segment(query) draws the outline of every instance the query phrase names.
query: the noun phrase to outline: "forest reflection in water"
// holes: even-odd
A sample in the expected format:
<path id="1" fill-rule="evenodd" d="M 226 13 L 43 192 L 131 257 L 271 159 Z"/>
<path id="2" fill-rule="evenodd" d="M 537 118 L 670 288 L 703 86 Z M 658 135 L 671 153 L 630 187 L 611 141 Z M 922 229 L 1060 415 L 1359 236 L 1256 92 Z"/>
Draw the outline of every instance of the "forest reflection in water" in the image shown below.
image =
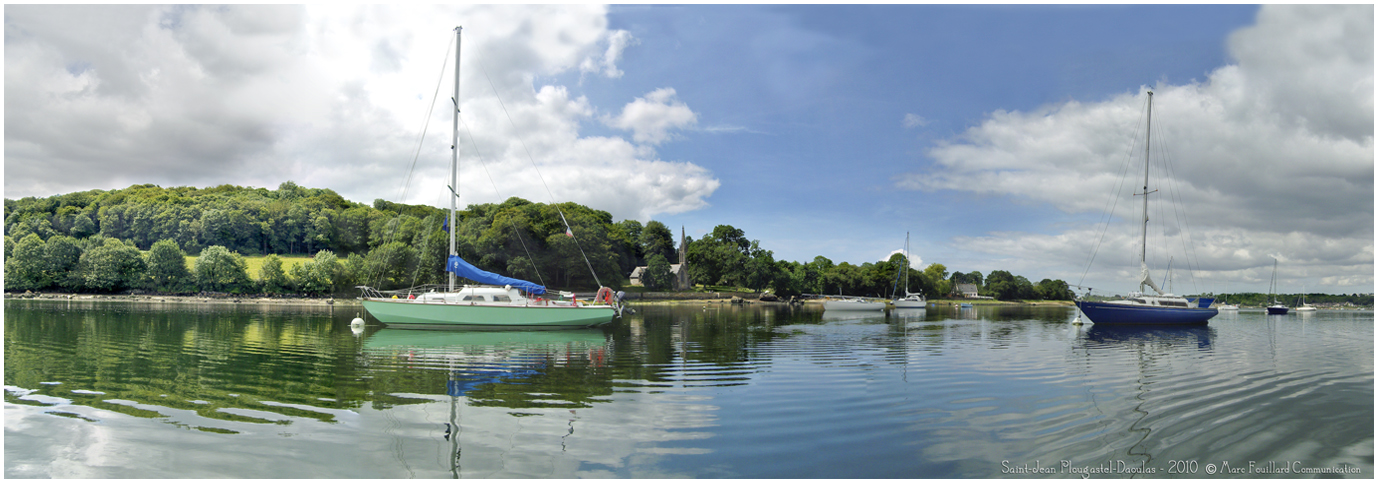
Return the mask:
<path id="1" fill-rule="evenodd" d="M 357 332 L 348 325 L 358 310 L 345 307 L 184 306 L 7 300 L 5 307 L 6 477 L 556 477 L 991 477 L 1004 475 L 1006 464 L 1091 466 L 1107 462 L 1165 470 L 1167 460 L 1269 460 L 1282 456 L 1372 471 L 1372 314 L 1336 312 L 1281 318 L 1249 313 L 1222 315 L 1205 328 L 1129 330 L 1067 324 L 1073 312 L 1067 307 L 933 308 L 867 316 L 829 314 L 813 306 L 648 305 L 604 328 L 554 331 L 418 331 L 370 326 Z"/>

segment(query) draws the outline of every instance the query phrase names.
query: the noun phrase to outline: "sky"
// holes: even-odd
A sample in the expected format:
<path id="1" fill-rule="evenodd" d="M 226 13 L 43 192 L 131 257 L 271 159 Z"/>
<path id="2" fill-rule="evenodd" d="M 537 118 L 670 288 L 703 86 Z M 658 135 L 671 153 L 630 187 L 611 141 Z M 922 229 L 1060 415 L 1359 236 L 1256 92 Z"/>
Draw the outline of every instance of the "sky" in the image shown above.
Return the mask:
<path id="1" fill-rule="evenodd" d="M 1161 283 L 1170 264 L 1174 292 L 1268 292 L 1275 264 L 1279 292 L 1374 292 L 1373 6 L 1194 5 L 574 5 L 545 6 L 5 5 L 5 199 L 146 184 L 206 187 L 227 184 L 274 189 L 283 182 L 333 190 L 353 201 L 371 204 L 374 199 L 447 207 L 454 27 L 460 26 L 461 204 L 497 202 L 513 196 L 544 203 L 572 201 L 612 213 L 614 219 L 656 220 L 698 239 L 720 224 L 733 225 L 782 260 L 864 263 L 882 261 L 908 244 L 916 268 L 939 262 L 952 272 L 1005 270 L 1035 282 L 1047 277 L 1113 294 L 1136 291 L 1141 231 L 1141 159 L 1142 113 L 1149 89 L 1153 93 L 1153 150 L 1170 154 L 1152 181 L 1148 265 Z"/>

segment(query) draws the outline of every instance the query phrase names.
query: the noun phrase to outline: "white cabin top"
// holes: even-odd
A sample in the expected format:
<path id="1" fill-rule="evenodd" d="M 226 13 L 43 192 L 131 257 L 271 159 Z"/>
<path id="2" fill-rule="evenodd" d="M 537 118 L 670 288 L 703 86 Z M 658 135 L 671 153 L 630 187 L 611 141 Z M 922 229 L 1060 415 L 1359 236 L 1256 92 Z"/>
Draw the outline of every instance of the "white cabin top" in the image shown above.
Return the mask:
<path id="1" fill-rule="evenodd" d="M 1198 307 L 1198 301 L 1193 302 L 1181 296 L 1168 293 L 1163 295 L 1146 295 L 1135 292 L 1124 299 L 1109 301 L 1106 303 L 1146 306 L 1176 307 L 1183 308 L 1193 308 Z"/>
<path id="2" fill-rule="evenodd" d="M 472 303 L 513 304 L 522 305 L 527 304 L 527 299 L 519 290 L 508 286 L 504 287 L 480 285 L 465 285 L 462 289 L 452 292 L 426 292 L 417 297 L 417 301 L 428 302 L 451 303 Z"/>

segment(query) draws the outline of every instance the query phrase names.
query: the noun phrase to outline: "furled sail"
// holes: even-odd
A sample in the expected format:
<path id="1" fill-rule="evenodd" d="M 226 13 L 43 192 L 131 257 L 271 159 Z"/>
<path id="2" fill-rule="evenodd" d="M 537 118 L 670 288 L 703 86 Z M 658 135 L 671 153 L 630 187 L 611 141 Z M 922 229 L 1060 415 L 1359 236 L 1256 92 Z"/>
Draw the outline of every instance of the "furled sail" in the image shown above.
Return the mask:
<path id="1" fill-rule="evenodd" d="M 1144 263 L 1141 267 L 1140 287 L 1138 288 L 1142 291 L 1143 286 L 1150 287 L 1160 296 L 1165 294 L 1151 279 L 1147 265 Z"/>
<path id="2" fill-rule="evenodd" d="M 458 256 L 450 256 L 447 264 L 446 270 L 460 277 L 466 278 L 480 283 L 500 286 L 508 285 L 536 295 L 541 295 L 547 292 L 545 287 L 531 282 L 499 275 L 479 269 Z"/>

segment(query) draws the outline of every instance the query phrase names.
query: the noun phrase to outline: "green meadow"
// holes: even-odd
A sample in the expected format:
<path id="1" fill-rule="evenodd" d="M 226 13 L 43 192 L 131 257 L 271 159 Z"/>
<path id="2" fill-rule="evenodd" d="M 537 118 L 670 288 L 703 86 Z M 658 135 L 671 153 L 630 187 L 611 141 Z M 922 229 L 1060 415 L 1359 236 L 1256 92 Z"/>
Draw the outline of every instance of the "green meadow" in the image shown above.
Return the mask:
<path id="1" fill-rule="evenodd" d="M 304 263 L 311 260 L 314 256 L 303 254 L 297 255 L 276 255 L 281 259 L 283 273 L 290 274 L 293 266 Z M 242 256 L 246 262 L 250 279 L 255 280 L 260 279 L 260 270 L 267 255 L 262 256 Z M 197 256 L 186 256 L 185 258 L 188 271 L 193 271 Z"/>

